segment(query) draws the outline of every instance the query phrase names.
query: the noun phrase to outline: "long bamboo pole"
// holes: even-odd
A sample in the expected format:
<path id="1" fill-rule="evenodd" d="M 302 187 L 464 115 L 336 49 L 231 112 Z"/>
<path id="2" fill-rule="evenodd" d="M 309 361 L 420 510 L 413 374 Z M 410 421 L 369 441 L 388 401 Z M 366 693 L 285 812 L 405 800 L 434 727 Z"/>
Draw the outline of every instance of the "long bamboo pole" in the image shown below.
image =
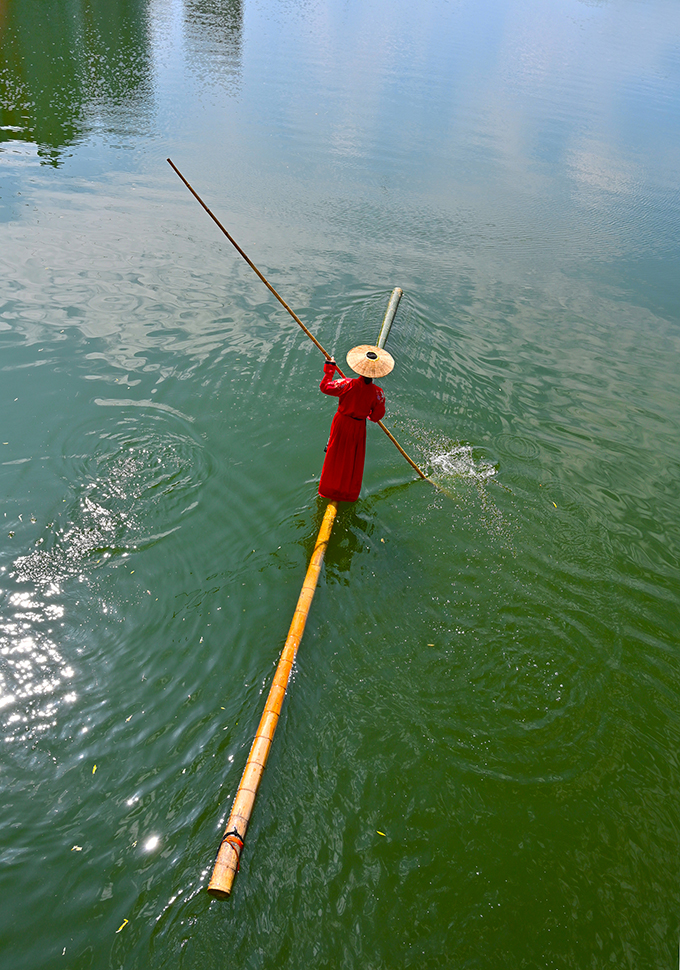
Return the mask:
<path id="1" fill-rule="evenodd" d="M 337 501 L 330 501 L 327 506 L 289 630 L 260 721 L 247 761 L 218 852 L 208 890 L 211 895 L 223 899 L 229 896 L 234 881 L 255 799 L 268 757 L 295 658 L 304 630 L 338 507 Z"/>
<path id="2" fill-rule="evenodd" d="M 331 355 L 329 354 L 275 289 L 267 280 L 210 209 L 175 165 L 169 157 L 167 161 L 181 180 L 211 218 L 255 273 L 327 359 L 331 359 Z M 402 455 L 415 470 L 422 479 L 431 481 L 407 454 L 383 423 L 379 420 L 378 424 Z M 395 300 L 393 317 L 401 294 L 401 290 L 397 299 L 395 290 L 392 295 Z M 336 363 L 336 368 L 342 377 L 346 376 Z M 385 316 L 391 311 L 389 305 Z"/>
<path id="3" fill-rule="evenodd" d="M 408 462 L 422 479 L 429 481 L 431 481 L 417 465 L 408 455 L 400 445 L 396 439 L 386 427 L 380 419 L 377 423 L 397 448 L 402 455 Z"/>
<path id="4" fill-rule="evenodd" d="M 251 268 L 270 291 L 328 360 L 331 356 L 324 348 L 275 289 L 268 281 L 209 208 L 187 180 L 175 165 L 170 158 L 166 158 L 168 162 L 178 176 L 204 209 Z"/>

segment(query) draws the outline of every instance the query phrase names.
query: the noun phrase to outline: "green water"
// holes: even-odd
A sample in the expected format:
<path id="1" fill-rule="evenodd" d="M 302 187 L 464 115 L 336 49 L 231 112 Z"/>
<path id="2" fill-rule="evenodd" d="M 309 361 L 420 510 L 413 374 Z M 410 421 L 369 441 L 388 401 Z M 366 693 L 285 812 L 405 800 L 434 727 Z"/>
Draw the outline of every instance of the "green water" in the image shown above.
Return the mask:
<path id="1" fill-rule="evenodd" d="M 0 687 L 1 773 L 0 960 L 3 970 L 194 968 L 480 968 L 664 968 L 677 966 L 680 931 L 680 519 L 679 279 L 680 11 L 670 0 L 385 3 L 329 0 L 0 0 Z M 211 900 L 204 889 L 324 511 L 316 489 L 334 402 L 318 393 L 322 357 L 229 245 L 167 165 L 169 155 L 322 344 L 341 359 L 353 344 L 375 340 L 392 287 L 405 290 L 388 345 L 398 364 L 385 381 L 388 426 L 443 490 L 419 481 L 379 428 L 370 428 L 363 495 L 339 514 L 230 901 Z"/>

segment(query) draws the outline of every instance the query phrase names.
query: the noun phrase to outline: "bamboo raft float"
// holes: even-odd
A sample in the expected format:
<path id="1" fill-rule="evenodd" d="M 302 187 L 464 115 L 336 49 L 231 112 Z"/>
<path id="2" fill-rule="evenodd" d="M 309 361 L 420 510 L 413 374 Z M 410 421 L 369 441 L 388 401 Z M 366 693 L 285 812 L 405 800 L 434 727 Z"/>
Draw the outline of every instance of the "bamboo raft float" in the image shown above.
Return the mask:
<path id="1" fill-rule="evenodd" d="M 255 800 L 268 758 L 297 653 L 304 631 L 338 509 L 338 501 L 329 501 L 319 531 L 286 639 L 232 807 L 218 851 L 207 892 L 215 898 L 225 899 L 231 894 Z M 328 360 L 330 356 L 318 341 L 244 252 L 169 158 L 168 162 L 185 185 L 256 274 Z M 382 323 L 377 342 L 377 347 L 384 348 L 403 292 L 399 287 L 394 287 Z M 377 423 L 420 477 L 434 484 L 407 454 L 381 420 Z M 336 364 L 340 376 L 345 376 Z"/>

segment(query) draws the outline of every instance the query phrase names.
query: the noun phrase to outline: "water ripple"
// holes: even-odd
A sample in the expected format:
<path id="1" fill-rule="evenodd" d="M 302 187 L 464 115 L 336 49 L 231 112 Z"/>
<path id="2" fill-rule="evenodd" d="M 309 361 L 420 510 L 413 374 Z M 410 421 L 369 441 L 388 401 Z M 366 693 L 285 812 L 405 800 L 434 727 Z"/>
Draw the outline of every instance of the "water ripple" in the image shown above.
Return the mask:
<path id="1" fill-rule="evenodd" d="M 144 402 L 133 402 L 135 414 L 125 414 L 106 431 L 78 429 L 64 441 L 64 474 L 74 495 L 67 509 L 46 527 L 47 535 L 38 540 L 34 551 L 15 559 L 13 577 L 19 582 L 31 582 L 48 585 L 79 573 L 88 559 L 96 566 L 114 556 L 153 544 L 179 527 L 183 515 L 196 505 L 199 489 L 211 476 L 210 462 L 204 448 L 185 424 L 177 422 L 179 412 L 161 405 L 154 412 L 147 409 Z M 117 401 L 118 405 L 125 410 L 127 402 Z"/>

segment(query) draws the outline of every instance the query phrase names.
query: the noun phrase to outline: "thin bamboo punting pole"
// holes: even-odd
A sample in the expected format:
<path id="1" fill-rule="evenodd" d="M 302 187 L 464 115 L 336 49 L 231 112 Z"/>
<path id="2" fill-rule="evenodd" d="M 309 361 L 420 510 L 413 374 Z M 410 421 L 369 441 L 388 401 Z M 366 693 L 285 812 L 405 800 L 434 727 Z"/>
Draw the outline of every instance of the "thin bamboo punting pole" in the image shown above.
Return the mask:
<path id="1" fill-rule="evenodd" d="M 229 895 L 239 864 L 240 856 L 258 788 L 265 767 L 295 658 L 304 630 L 338 507 L 337 501 L 330 501 L 326 509 L 295 611 L 254 740 L 248 758 L 219 849 L 208 890 L 211 895 L 224 899 Z"/>
<path id="2" fill-rule="evenodd" d="M 377 422 L 377 423 L 397 448 L 402 455 L 409 463 L 422 479 L 429 481 L 431 481 L 414 462 L 413 462 L 381 420 Z"/>
<path id="3" fill-rule="evenodd" d="M 265 285 L 328 360 L 332 356 L 327 352 L 275 289 L 264 276 L 241 248 L 175 165 L 170 158 L 166 158 L 168 162 L 178 176 L 238 252 Z"/>
<path id="4" fill-rule="evenodd" d="M 329 354 L 280 295 L 259 270 L 225 228 L 175 165 L 169 157 L 167 161 L 178 176 L 188 189 L 242 257 L 300 327 L 327 359 L 332 358 Z M 378 424 L 402 455 L 416 471 L 421 478 L 426 480 L 431 481 L 407 454 L 381 421 Z M 386 314 L 386 320 L 394 300 L 393 317 L 401 295 L 401 289 L 397 298 L 395 289 Z M 341 376 L 346 377 L 340 368 L 336 363 L 336 368 Z"/>

